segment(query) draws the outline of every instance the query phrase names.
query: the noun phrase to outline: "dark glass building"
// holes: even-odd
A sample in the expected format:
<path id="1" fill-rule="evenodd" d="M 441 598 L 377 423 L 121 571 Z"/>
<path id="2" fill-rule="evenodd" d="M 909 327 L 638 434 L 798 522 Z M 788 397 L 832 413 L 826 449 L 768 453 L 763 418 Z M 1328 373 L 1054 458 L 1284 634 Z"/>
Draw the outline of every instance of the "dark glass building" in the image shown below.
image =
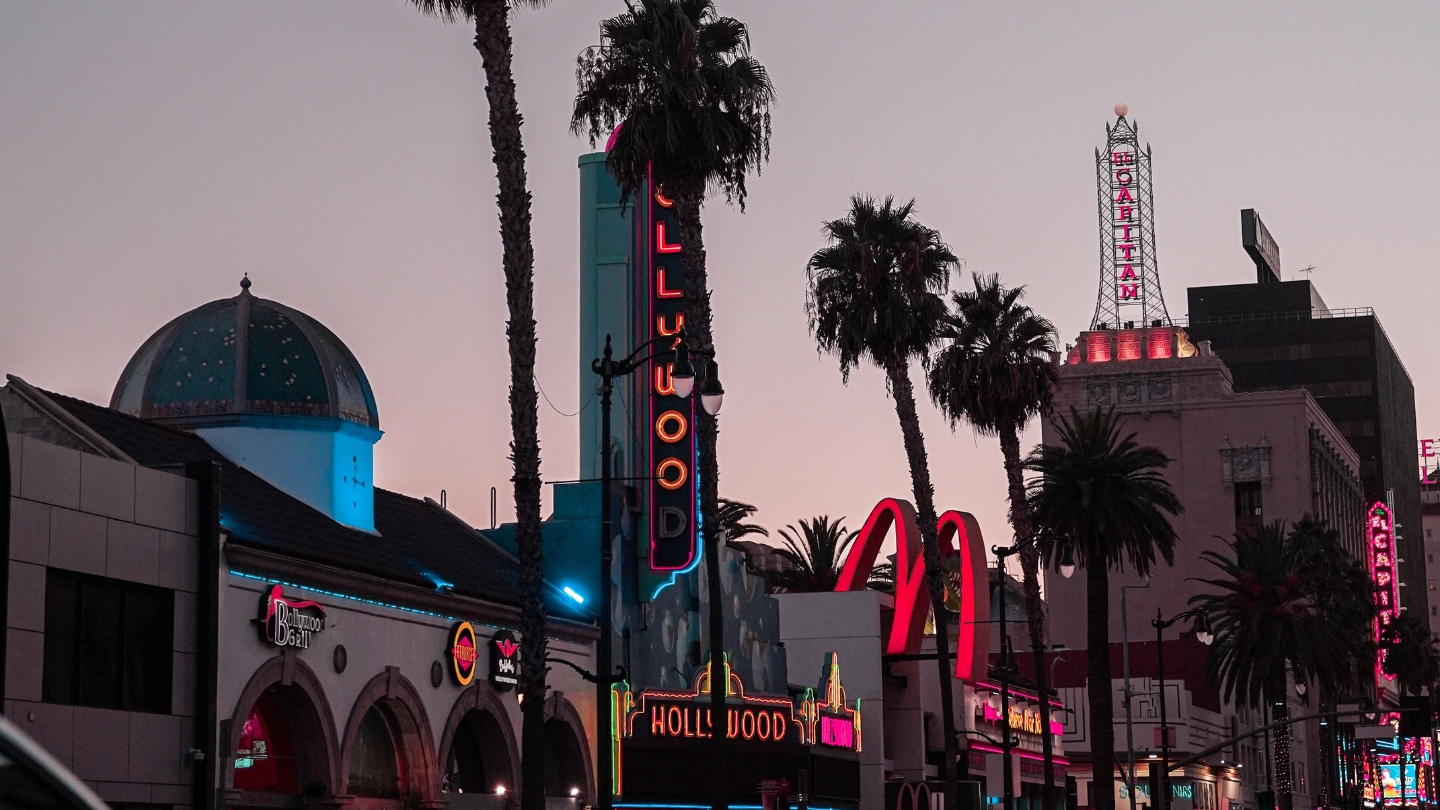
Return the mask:
<path id="1" fill-rule="evenodd" d="M 1427 614 L 1419 480 L 1414 470 L 1417 435 L 1413 384 L 1373 309 L 1330 309 L 1309 280 L 1281 281 L 1258 274 L 1265 282 L 1190 288 L 1188 333 L 1193 341 L 1208 341 L 1232 372 L 1234 391 L 1247 392 L 1302 388 L 1309 391 L 1361 459 L 1360 477 L 1368 502 L 1384 501 L 1393 488 L 1395 517 L 1400 526 L 1401 580 L 1409 586 L 1401 594 L 1406 608 Z"/>

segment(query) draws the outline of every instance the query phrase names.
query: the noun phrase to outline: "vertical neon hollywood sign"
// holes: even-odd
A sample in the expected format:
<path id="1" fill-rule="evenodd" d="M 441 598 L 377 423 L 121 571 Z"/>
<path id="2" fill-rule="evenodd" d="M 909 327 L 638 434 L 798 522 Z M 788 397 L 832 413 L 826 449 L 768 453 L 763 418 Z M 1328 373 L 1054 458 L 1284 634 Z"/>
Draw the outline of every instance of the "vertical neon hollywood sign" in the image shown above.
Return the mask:
<path id="1" fill-rule="evenodd" d="M 1385 503 L 1377 502 L 1370 508 L 1367 519 L 1367 535 L 1370 552 L 1370 566 L 1375 588 L 1375 602 L 1377 610 L 1374 628 L 1377 643 L 1383 639 L 1400 608 L 1394 545 L 1393 518 Z M 1383 648 L 1377 658 L 1376 683 L 1386 683 L 1392 680 L 1383 670 L 1385 654 Z"/>
<path id="2" fill-rule="evenodd" d="M 650 472 L 649 566 L 655 572 L 681 571 L 696 562 L 697 482 L 695 477 L 696 445 L 694 438 L 694 398 L 677 397 L 672 380 L 673 358 L 662 355 L 650 361 L 648 408 Z M 653 184 L 649 195 L 646 240 L 649 245 L 649 338 L 678 337 L 685 324 L 684 275 L 674 202 Z"/>

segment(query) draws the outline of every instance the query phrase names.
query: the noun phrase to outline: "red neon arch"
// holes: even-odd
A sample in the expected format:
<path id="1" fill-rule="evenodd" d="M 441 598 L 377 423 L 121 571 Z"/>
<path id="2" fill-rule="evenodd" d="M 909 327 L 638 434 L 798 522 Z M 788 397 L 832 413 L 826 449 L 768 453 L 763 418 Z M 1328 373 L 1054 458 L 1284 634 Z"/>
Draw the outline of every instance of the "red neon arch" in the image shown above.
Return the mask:
<path id="1" fill-rule="evenodd" d="M 931 603 L 924 579 L 925 572 L 922 543 L 914 507 L 906 500 L 887 498 L 878 503 L 866 521 L 849 553 L 835 591 L 864 590 L 881 545 L 893 525 L 896 529 L 896 570 L 895 611 L 886 652 L 890 654 L 919 653 L 925 623 Z M 958 544 L 959 573 L 951 576 L 952 587 L 958 584 L 961 609 L 955 676 L 964 679 L 983 677 L 987 668 L 989 649 L 989 608 L 988 587 L 979 587 L 988 581 L 983 537 L 977 521 L 968 513 L 951 510 L 944 513 L 938 521 L 938 543 L 942 560 L 957 555 Z"/>

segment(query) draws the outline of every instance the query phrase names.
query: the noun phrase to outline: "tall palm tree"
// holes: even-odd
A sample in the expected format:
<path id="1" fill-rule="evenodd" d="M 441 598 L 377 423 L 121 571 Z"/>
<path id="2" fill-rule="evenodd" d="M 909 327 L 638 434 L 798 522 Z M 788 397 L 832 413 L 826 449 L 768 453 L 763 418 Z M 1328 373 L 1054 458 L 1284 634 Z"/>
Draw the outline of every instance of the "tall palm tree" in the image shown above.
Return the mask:
<path id="1" fill-rule="evenodd" d="M 461 20 L 473 23 L 475 48 L 479 51 L 485 76 L 493 157 L 497 170 L 502 259 L 508 309 L 507 336 L 511 370 L 509 397 L 512 435 L 511 449 L 517 527 L 516 539 L 520 570 L 521 627 L 522 765 L 521 809 L 544 810 L 546 736 L 544 726 L 546 635 L 546 612 L 542 579 L 541 490 L 537 395 L 534 372 L 537 339 L 533 299 L 533 252 L 530 203 L 519 112 L 512 66 L 512 42 L 508 20 L 512 8 L 542 6 L 547 0 L 408 0 L 421 12 L 448 22 Z"/>
<path id="2" fill-rule="evenodd" d="M 1365 654 L 1369 626 L 1363 604 L 1369 601 L 1370 585 L 1345 573 L 1346 565 L 1334 558 L 1334 550 L 1323 547 L 1323 532 L 1287 532 L 1284 520 L 1261 525 L 1254 533 L 1238 533 L 1227 543 L 1229 554 L 1208 549 L 1200 555 L 1220 572 L 1220 577 L 1202 580 L 1219 591 L 1195 596 L 1191 601 L 1208 610 L 1215 639 L 1207 658 L 1207 677 L 1222 685 L 1225 697 L 1258 709 L 1268 709 L 1272 722 L 1288 718 L 1287 684 L 1292 676 L 1297 683 L 1315 681 L 1328 693 L 1352 681 L 1356 653 Z M 1282 724 L 1274 734 L 1276 804 L 1283 810 L 1293 808 L 1290 755 L 1291 727 Z M 1336 586 L 1349 579 L 1350 586 Z"/>
<path id="3" fill-rule="evenodd" d="M 1054 325 L 1021 303 L 1025 287 L 1005 288 L 997 275 L 973 274 L 973 291 L 957 291 L 951 298 L 952 309 L 942 328 L 943 347 L 937 352 L 927 378 L 931 398 L 954 424 L 964 419 L 979 433 L 999 437 L 1007 478 L 1011 521 L 1017 543 L 1028 543 L 1031 533 L 1020 447 L 1020 433 L 1032 418 L 1049 412 L 1058 371 L 1050 355 L 1056 350 Z M 1026 612 L 1038 690 L 1042 695 L 1048 692 L 1044 626 L 1045 610 L 1039 587 L 1039 553 L 1032 544 L 1020 551 Z M 1052 737 L 1043 734 L 1044 789 L 1041 802 L 1044 810 L 1055 810 Z M 1040 700 L 1040 727 L 1050 729 L 1050 701 Z"/>
<path id="4" fill-rule="evenodd" d="M 642 197 L 652 179 L 674 200 L 684 274 L 686 338 L 693 349 L 714 354 L 712 322 L 701 212 L 708 189 L 717 189 L 744 209 L 747 176 L 769 158 L 770 109 L 775 93 L 765 68 L 751 56 L 748 28 L 737 19 L 719 16 L 712 0 L 640 0 L 628 3 L 626 12 L 601 22 L 602 45 L 584 50 L 577 61 L 578 90 L 571 119 L 571 131 L 595 141 L 613 135 L 606 162 L 627 198 Z M 711 663 L 724 659 L 724 625 L 719 568 L 717 421 L 710 413 L 697 408 L 695 425 L 700 455 L 700 503 L 709 604 L 708 628 Z M 727 759 L 724 735 L 712 735 L 711 806 L 716 810 L 726 807 Z M 711 689 L 711 714 L 723 718 L 725 690 Z"/>
<path id="5" fill-rule="evenodd" d="M 754 505 L 726 498 L 718 498 L 717 521 L 727 542 L 753 535 L 769 536 L 768 530 L 759 524 L 745 523 L 759 510 Z"/>
<path id="6" fill-rule="evenodd" d="M 1419 694 L 1422 688 L 1433 688 L 1440 679 L 1440 651 L 1436 648 L 1437 638 L 1430 630 L 1427 620 L 1421 615 L 1404 612 L 1392 621 L 1381 645 L 1385 653 L 1382 666 L 1385 672 L 1395 678 L 1402 694 Z"/>
<path id="7" fill-rule="evenodd" d="M 859 533 L 845 528 L 843 517 L 833 521 L 826 514 L 809 519 L 800 519 L 798 528 L 793 524 L 779 530 L 786 547 L 775 552 L 791 562 L 792 569 L 776 577 L 774 584 L 789 592 L 824 592 L 833 591 L 840 578 L 844 555 Z"/>
<path id="8" fill-rule="evenodd" d="M 949 635 L 946 624 L 944 573 L 940 563 L 932 484 L 910 376 L 911 361 L 926 365 L 945 313 L 943 294 L 958 260 L 937 232 L 914 219 L 914 201 L 897 205 L 891 196 L 878 203 L 874 198 L 855 195 L 846 216 L 822 225 L 829 244 L 813 254 L 807 266 L 809 287 L 806 307 L 810 329 L 821 350 L 838 355 L 843 379 L 848 383 L 850 369 L 866 361 L 884 370 L 900 424 L 923 543 L 927 586 L 934 609 L 946 753 L 938 774 L 946 785 L 946 805 L 959 806 L 955 765 L 959 750 L 954 721 Z"/>
<path id="9" fill-rule="evenodd" d="M 1059 445 L 1037 447 L 1026 459 L 1025 469 L 1040 474 L 1027 485 L 1027 497 L 1035 538 L 1045 562 L 1057 563 L 1069 553 L 1087 575 L 1087 646 L 1092 762 L 1092 806 L 1098 810 L 1114 810 L 1114 753 L 1112 685 L 1109 652 L 1109 569 L 1128 567 L 1145 576 L 1159 557 L 1172 565 L 1177 537 L 1168 517 L 1180 514 L 1183 507 L 1161 472 L 1170 461 L 1158 448 L 1137 445 L 1134 432 L 1121 438 L 1121 423 L 1113 409 L 1079 413 L 1072 407 L 1069 418 L 1061 417 L 1057 426 Z"/>

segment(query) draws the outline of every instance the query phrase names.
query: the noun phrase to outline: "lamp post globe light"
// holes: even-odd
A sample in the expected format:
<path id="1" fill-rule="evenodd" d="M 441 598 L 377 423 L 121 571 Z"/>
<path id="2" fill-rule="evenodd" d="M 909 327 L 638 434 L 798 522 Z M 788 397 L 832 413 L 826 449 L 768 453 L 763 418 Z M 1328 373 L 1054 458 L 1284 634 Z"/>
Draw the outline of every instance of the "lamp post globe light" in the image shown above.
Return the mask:
<path id="1" fill-rule="evenodd" d="M 606 734 L 613 726 L 612 686 L 626 674 L 616 675 L 612 658 L 613 612 L 610 574 L 613 563 L 613 522 L 611 502 L 613 476 L 612 463 L 611 420 L 614 378 L 630 375 L 650 361 L 673 353 L 675 358 L 672 380 L 675 393 L 682 399 L 689 399 L 695 388 L 696 374 L 690 357 L 692 353 L 708 357 L 700 394 L 701 405 L 712 417 L 719 414 L 724 394 L 713 352 L 689 351 L 683 329 L 678 335 L 656 337 L 643 343 L 622 360 L 613 359 L 612 335 L 607 333 L 602 357 L 592 361 L 592 371 L 600 377 L 601 411 L 601 530 L 598 622 L 601 635 L 597 646 L 595 683 L 597 687 L 597 734 Z M 598 745 L 597 750 L 596 781 L 596 810 L 611 810 L 613 799 L 613 772 L 612 751 L 609 745 Z M 642 353 L 662 340 L 674 340 L 672 346 L 659 348 L 642 357 Z M 572 796 L 578 794 L 578 789 L 572 789 Z"/>
<path id="2" fill-rule="evenodd" d="M 1159 683 L 1159 700 L 1161 740 L 1159 762 L 1159 778 L 1156 783 L 1160 796 L 1151 800 L 1157 810 L 1170 810 L 1172 797 L 1169 785 L 1168 760 L 1170 741 L 1165 699 L 1163 631 L 1183 619 L 1190 618 L 1194 620 L 1193 627 L 1197 640 L 1207 646 L 1213 643 L 1214 637 L 1208 618 L 1208 612 L 1202 608 L 1182 612 L 1167 620 L 1163 618 L 1161 611 L 1157 608 L 1156 617 L 1151 623 L 1156 628 Z"/>

